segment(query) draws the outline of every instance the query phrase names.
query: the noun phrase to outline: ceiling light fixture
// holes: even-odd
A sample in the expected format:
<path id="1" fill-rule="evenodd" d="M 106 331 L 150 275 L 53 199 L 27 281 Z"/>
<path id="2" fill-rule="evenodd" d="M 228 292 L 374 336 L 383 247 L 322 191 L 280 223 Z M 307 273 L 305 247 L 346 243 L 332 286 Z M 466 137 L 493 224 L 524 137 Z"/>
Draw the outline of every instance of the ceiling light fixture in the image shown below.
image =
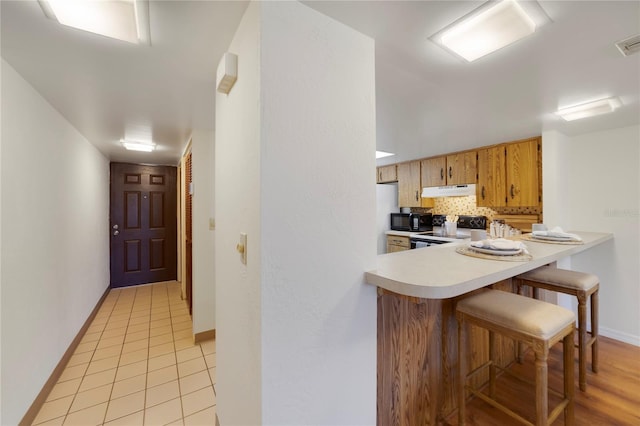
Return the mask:
<path id="1" fill-rule="evenodd" d="M 148 0 L 121 0 L 99 1 L 73 0 L 37 0 L 46 16 L 63 25 L 135 44 L 145 44 L 150 45 L 149 8 Z"/>
<path id="2" fill-rule="evenodd" d="M 156 145 L 151 143 L 138 142 L 122 139 L 121 142 L 124 147 L 128 150 L 137 151 L 150 152 L 154 151 Z"/>
<path id="3" fill-rule="evenodd" d="M 376 159 L 382 158 L 395 155 L 395 154 L 383 151 L 376 151 Z"/>
<path id="4" fill-rule="evenodd" d="M 618 49 L 623 56 L 628 56 L 640 52 L 640 34 L 638 34 L 620 41 L 615 44 Z"/>
<path id="5" fill-rule="evenodd" d="M 538 27 L 549 21 L 548 17 L 537 2 L 531 1 L 519 3 L 512 0 L 505 0 L 498 2 L 490 1 L 433 35 L 430 39 L 439 45 L 470 62 L 482 57 L 511 44 L 535 32 Z"/>
<path id="6" fill-rule="evenodd" d="M 566 121 L 571 121 L 594 116 L 612 112 L 623 104 L 621 102 L 618 97 L 612 97 L 610 98 L 602 99 L 559 109 L 555 114 L 559 115 Z"/>

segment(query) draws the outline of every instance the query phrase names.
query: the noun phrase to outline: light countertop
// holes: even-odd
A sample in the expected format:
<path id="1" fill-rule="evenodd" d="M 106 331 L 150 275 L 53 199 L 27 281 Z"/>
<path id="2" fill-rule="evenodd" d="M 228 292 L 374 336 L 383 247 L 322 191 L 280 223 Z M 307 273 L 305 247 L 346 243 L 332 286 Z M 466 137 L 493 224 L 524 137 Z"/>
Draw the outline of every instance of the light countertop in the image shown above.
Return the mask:
<path id="1" fill-rule="evenodd" d="M 584 251 L 613 238 L 613 234 L 572 231 L 583 239 L 584 244 L 578 245 L 553 244 L 529 241 L 524 241 L 533 259 L 529 261 L 519 262 L 482 259 L 463 255 L 455 252 L 456 247 L 466 242 L 458 242 L 425 248 L 378 255 L 377 260 L 377 269 L 365 273 L 368 283 L 396 293 L 420 298 L 441 299 L 455 297 L 559 260 L 567 256 Z"/>
<path id="2" fill-rule="evenodd" d="M 384 233 L 387 235 L 394 236 L 411 237 L 423 235 L 427 234 L 431 237 L 442 237 L 442 228 L 435 226 L 431 230 L 413 231 L 403 231 L 389 230 Z M 470 231 L 469 228 L 465 230 Z M 457 231 L 460 233 L 460 230 Z"/>
<path id="3" fill-rule="evenodd" d="M 386 231 L 386 235 L 398 236 L 407 237 L 412 237 L 413 235 L 420 234 L 425 232 L 427 231 L 402 231 L 388 230 L 390 231 Z"/>

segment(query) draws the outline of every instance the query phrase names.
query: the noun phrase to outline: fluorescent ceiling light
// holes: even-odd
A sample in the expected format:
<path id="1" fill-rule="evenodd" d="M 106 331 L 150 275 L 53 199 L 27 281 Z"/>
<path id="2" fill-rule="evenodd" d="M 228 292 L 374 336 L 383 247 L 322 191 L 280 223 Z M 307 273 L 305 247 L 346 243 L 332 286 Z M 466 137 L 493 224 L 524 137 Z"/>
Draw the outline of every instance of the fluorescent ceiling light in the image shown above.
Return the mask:
<path id="1" fill-rule="evenodd" d="M 108 37 L 136 44 L 141 43 L 150 44 L 148 0 L 111 0 L 107 1 L 67 0 L 38 0 L 46 16 L 64 25 Z"/>
<path id="2" fill-rule="evenodd" d="M 505 0 L 498 2 L 490 1 L 455 22 L 432 36 L 431 40 L 458 55 L 470 62 L 511 44 L 535 32 L 536 28 L 549 20 L 548 16 L 535 1 L 528 1 L 520 4 L 512 0 Z"/>
<path id="3" fill-rule="evenodd" d="M 616 97 L 610 97 L 612 98 L 603 99 L 563 108 L 560 109 L 555 113 L 560 116 L 566 121 L 570 121 L 608 113 L 612 112 L 622 105 L 620 100 Z"/>
<path id="4" fill-rule="evenodd" d="M 155 145 L 151 143 L 136 142 L 132 141 L 124 140 L 125 139 L 121 140 L 122 145 L 128 150 L 148 152 L 152 152 L 155 148 Z"/>
<path id="5" fill-rule="evenodd" d="M 395 155 L 395 154 L 387 152 L 381 151 L 376 151 L 376 159 L 382 158 Z"/>

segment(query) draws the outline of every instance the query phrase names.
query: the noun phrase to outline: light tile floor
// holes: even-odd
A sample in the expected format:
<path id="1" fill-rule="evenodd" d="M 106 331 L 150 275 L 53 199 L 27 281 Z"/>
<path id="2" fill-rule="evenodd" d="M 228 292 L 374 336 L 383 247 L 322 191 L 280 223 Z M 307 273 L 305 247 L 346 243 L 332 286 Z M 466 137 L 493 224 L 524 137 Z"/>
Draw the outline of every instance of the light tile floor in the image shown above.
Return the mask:
<path id="1" fill-rule="evenodd" d="M 34 421 L 33 425 L 184 425 L 215 425 L 216 398 L 213 386 L 216 382 L 216 352 L 215 339 L 194 346 L 192 335 L 192 322 L 186 304 L 180 297 L 180 283 L 173 281 L 140 286 L 112 289 L 109 293 L 57 383 L 52 390 Z"/>

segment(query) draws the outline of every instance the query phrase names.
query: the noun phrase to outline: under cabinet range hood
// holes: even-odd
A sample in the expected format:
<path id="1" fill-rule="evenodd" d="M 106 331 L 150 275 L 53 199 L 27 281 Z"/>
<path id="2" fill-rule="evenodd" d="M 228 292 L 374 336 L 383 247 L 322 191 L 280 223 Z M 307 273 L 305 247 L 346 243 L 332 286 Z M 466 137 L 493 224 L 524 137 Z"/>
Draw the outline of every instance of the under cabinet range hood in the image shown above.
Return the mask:
<path id="1" fill-rule="evenodd" d="M 461 185 L 456 185 L 433 187 L 427 187 L 423 188 L 422 194 L 422 198 L 452 197 L 461 196 L 467 196 L 476 194 L 476 184 L 463 184 Z"/>

